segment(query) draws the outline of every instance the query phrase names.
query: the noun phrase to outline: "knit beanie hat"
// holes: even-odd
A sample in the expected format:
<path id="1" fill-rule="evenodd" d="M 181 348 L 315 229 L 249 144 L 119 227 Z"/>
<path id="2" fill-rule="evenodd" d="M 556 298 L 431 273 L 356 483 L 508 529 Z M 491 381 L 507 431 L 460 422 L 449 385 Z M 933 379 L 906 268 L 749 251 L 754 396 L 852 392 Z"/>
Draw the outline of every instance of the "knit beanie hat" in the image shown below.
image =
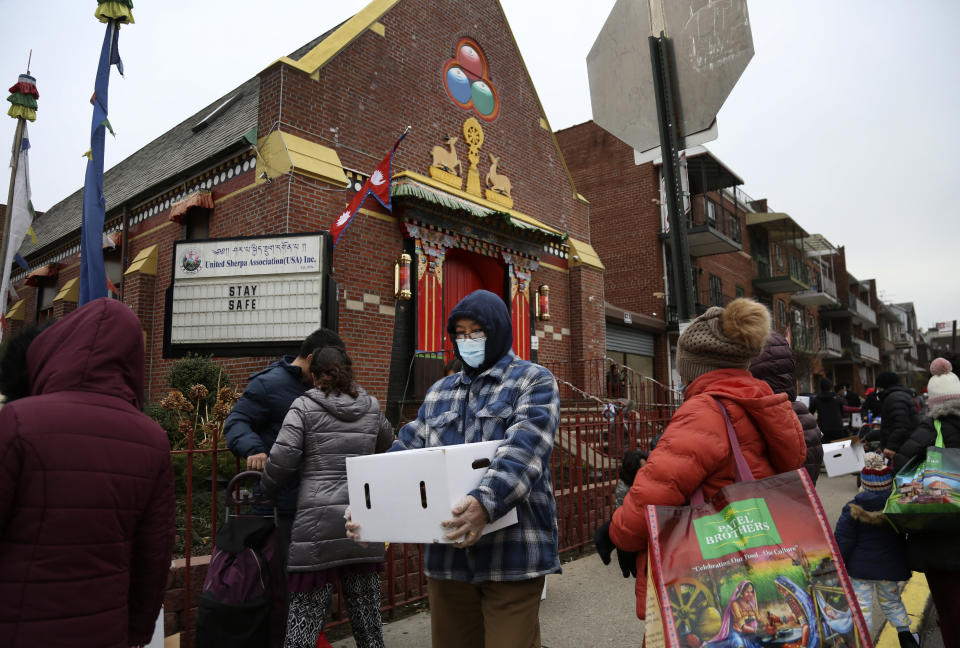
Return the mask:
<path id="1" fill-rule="evenodd" d="M 689 382 L 710 371 L 722 368 L 732 368 L 747 369 L 751 359 L 760 354 L 770 334 L 770 315 L 765 307 L 751 299 L 739 298 L 732 301 L 726 308 L 712 307 L 692 322 L 678 339 L 676 368 L 682 379 Z"/>
<path id="2" fill-rule="evenodd" d="M 893 472 L 891 467 L 886 464 L 882 455 L 872 452 L 864 454 L 864 467 L 861 472 L 861 483 L 864 489 L 870 491 L 881 491 L 890 490 L 892 486 Z"/>
<path id="3" fill-rule="evenodd" d="M 878 375 L 876 381 L 876 385 L 878 388 L 887 389 L 897 385 L 900 383 L 900 377 L 894 372 L 886 371 L 888 372 L 883 372 Z"/>
<path id="4" fill-rule="evenodd" d="M 943 403 L 951 399 L 960 398 L 960 378 L 952 372 L 952 364 L 944 358 L 940 357 L 934 360 L 930 366 L 931 377 L 927 384 L 928 405 L 932 407 Z"/>

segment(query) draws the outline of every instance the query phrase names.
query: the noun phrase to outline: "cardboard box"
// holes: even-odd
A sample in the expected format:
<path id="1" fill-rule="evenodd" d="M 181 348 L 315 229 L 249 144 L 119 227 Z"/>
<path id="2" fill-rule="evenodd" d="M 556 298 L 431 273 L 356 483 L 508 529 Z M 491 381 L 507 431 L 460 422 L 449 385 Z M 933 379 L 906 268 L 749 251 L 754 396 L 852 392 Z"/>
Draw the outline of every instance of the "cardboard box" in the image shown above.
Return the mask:
<path id="1" fill-rule="evenodd" d="M 856 437 L 852 437 L 831 443 L 823 444 L 824 462 L 829 477 L 833 477 L 860 472 L 864 466 L 864 453 L 863 446 Z"/>
<path id="2" fill-rule="evenodd" d="M 360 525 L 362 540 L 379 542 L 450 543 L 443 536 L 452 530 L 441 527 L 441 522 L 452 518 L 451 508 L 479 484 L 501 440 L 346 458 L 346 465 L 350 506 L 352 519 Z M 512 509 L 506 515 L 485 527 L 482 535 L 517 523 L 516 509 Z"/>

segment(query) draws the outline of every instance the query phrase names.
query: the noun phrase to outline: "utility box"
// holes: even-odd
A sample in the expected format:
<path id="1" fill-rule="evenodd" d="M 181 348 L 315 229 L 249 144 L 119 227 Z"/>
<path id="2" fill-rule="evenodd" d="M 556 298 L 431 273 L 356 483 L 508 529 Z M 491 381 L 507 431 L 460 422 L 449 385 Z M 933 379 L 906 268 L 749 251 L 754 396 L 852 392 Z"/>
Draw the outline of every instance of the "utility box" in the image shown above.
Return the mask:
<path id="1" fill-rule="evenodd" d="M 854 437 L 831 443 L 823 444 L 824 462 L 827 471 L 828 477 L 833 477 L 860 472 L 864 466 L 864 452 L 862 444 Z"/>
<path id="2" fill-rule="evenodd" d="M 468 493 L 478 486 L 502 440 L 445 446 L 347 458 L 346 465 L 351 516 L 360 526 L 361 540 L 374 542 L 451 543 L 443 537 L 452 531 L 441 526 L 442 521 L 452 519 L 451 509 Z M 482 535 L 517 523 L 517 509 L 511 509 L 507 514 L 483 528 Z"/>

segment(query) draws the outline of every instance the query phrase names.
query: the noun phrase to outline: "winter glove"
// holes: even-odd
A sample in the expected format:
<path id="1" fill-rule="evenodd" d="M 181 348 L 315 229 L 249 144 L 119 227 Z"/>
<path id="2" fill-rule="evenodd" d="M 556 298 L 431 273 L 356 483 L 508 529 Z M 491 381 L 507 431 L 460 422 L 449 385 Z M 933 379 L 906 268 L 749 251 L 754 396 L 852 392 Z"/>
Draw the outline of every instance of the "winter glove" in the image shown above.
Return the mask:
<path id="1" fill-rule="evenodd" d="M 610 521 L 608 521 L 596 529 L 594 536 L 594 542 L 596 550 L 604 565 L 609 565 L 611 561 L 611 554 L 616 547 L 609 538 L 609 531 Z"/>
<path id="2" fill-rule="evenodd" d="M 616 550 L 618 561 L 620 567 L 624 578 L 637 577 L 637 564 L 638 552 L 631 552 L 622 550 L 618 548 Z"/>

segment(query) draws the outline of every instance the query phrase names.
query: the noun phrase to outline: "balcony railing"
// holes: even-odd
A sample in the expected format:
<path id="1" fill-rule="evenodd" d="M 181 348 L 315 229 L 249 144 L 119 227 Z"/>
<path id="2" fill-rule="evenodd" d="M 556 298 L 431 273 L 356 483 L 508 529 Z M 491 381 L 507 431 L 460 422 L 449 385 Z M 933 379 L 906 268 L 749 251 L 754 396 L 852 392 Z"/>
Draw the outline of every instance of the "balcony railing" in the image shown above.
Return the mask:
<path id="1" fill-rule="evenodd" d="M 803 260 L 791 254 L 787 254 L 786 265 L 775 269 L 766 259 L 757 258 L 758 268 L 758 276 L 753 281 L 754 286 L 758 289 L 769 294 L 804 291 L 809 290 L 809 268 Z"/>
<path id="2" fill-rule="evenodd" d="M 819 278 L 819 285 L 810 287 L 815 288 L 836 298 L 837 294 L 836 283 L 829 277 L 822 275 Z"/>
<path id="3" fill-rule="evenodd" d="M 865 322 L 875 327 L 877 323 L 876 314 L 874 310 L 861 300 L 854 295 L 851 294 L 847 296 L 849 300 L 848 305 L 849 310 Z"/>
<path id="4" fill-rule="evenodd" d="M 807 306 L 838 306 L 840 302 L 837 297 L 836 285 L 834 281 L 828 277 L 820 275 L 818 279 L 812 279 L 810 285 L 810 289 L 796 293 L 791 297 L 791 301 L 795 303 Z"/>
<path id="5" fill-rule="evenodd" d="M 726 206 L 726 201 L 716 202 L 701 194 L 691 197 L 691 207 L 686 217 L 688 245 L 691 256 L 697 257 L 734 252 L 742 250 L 742 232 L 740 214 Z"/>
<path id="6" fill-rule="evenodd" d="M 866 341 L 853 337 L 851 337 L 851 344 L 855 353 L 861 358 L 878 363 L 880 362 L 880 352 L 878 347 Z"/>
<path id="7" fill-rule="evenodd" d="M 828 330 L 821 330 L 821 348 L 826 356 L 827 355 L 838 357 L 842 355 L 843 351 L 842 339 L 839 335 Z"/>

